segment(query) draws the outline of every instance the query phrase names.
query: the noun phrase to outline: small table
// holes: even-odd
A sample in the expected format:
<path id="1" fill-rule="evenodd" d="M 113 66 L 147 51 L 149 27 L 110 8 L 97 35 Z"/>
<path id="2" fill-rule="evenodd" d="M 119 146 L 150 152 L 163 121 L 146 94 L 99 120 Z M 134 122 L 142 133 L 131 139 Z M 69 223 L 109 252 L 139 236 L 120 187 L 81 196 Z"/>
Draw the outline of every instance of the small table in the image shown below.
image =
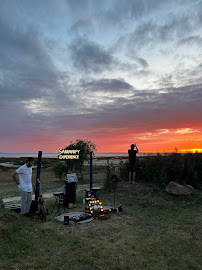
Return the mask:
<path id="1" fill-rule="evenodd" d="M 91 190 L 93 190 L 98 191 L 102 189 L 99 187 L 92 187 Z"/>
<path id="2" fill-rule="evenodd" d="M 62 205 L 65 212 L 64 199 L 64 192 L 56 192 L 52 194 L 55 196 L 55 203 L 53 208 L 51 212 L 52 213 L 56 205 L 58 205 L 58 211 L 56 211 L 60 213 L 60 208 Z"/>
<path id="3" fill-rule="evenodd" d="M 94 187 L 90 189 L 86 189 L 86 201 L 89 196 L 91 199 L 92 195 L 97 199 L 98 199 L 98 194 L 97 194 L 99 190 L 100 192 L 101 188 L 99 187 Z M 92 190 L 92 194 L 91 192 Z"/>

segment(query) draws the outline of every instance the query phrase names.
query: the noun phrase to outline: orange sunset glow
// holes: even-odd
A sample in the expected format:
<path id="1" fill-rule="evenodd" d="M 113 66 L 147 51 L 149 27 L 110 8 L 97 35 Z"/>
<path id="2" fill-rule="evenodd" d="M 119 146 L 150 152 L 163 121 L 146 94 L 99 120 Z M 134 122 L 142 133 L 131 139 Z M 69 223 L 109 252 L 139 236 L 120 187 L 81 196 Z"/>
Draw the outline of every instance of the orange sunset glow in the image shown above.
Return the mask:
<path id="1" fill-rule="evenodd" d="M 93 136 L 93 133 L 82 137 L 82 134 L 79 134 L 78 139 L 89 139 L 97 145 L 97 149 L 96 152 L 101 153 L 113 152 L 116 153 L 126 153 L 132 143 L 136 143 L 139 149 L 139 153 L 160 153 L 175 152 L 184 153 L 189 152 L 193 153 L 198 152 L 202 152 L 201 142 L 202 140 L 202 134 L 198 130 L 190 128 L 184 128 L 180 129 L 160 129 L 153 132 L 148 132 L 140 133 L 135 135 L 131 133 L 126 133 L 124 130 L 122 135 L 120 131 L 112 134 L 107 134 L 106 136 L 102 136 L 102 134 L 97 134 L 97 136 Z M 78 138 L 72 136 L 69 141 L 64 138 L 62 138 L 57 134 L 53 136 L 39 136 L 31 138 L 31 145 L 29 139 L 25 140 L 23 146 L 22 151 L 26 152 L 26 150 L 29 146 L 30 152 L 36 152 L 40 149 L 43 149 L 44 152 L 51 153 L 49 152 L 57 153 L 59 148 L 65 147 L 69 144 L 71 140 L 74 141 Z"/>
<path id="2" fill-rule="evenodd" d="M 181 149 L 180 152 L 185 153 L 202 153 L 202 149 Z"/>

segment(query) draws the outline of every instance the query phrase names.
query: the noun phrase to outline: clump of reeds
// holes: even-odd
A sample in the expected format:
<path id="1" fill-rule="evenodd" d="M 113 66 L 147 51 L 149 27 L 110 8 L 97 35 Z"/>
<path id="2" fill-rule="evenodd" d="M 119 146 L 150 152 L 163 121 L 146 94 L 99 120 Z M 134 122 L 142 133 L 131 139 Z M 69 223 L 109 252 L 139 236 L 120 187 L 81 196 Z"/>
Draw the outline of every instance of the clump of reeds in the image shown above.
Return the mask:
<path id="1" fill-rule="evenodd" d="M 202 189 L 202 153 L 193 153 L 195 154 L 189 153 L 184 154 L 176 153 L 172 153 L 167 155 L 162 155 L 158 154 L 155 156 L 149 156 L 145 157 L 137 158 L 137 163 L 138 169 L 137 174 L 137 178 L 144 181 L 149 182 L 153 182 L 157 183 L 164 188 L 170 181 L 175 181 L 181 184 L 187 184 L 191 185 L 195 188 Z M 120 168 L 120 175 L 123 180 L 128 180 L 128 164 L 127 162 Z"/>

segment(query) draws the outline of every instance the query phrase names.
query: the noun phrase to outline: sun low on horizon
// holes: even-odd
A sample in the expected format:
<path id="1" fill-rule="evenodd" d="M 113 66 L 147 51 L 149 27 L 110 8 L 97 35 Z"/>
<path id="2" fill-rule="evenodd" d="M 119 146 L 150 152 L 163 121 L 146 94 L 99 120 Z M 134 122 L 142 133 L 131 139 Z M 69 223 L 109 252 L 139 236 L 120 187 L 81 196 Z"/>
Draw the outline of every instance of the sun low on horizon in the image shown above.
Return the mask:
<path id="1" fill-rule="evenodd" d="M 55 1 L 11 1 L 0 1 L 0 29 L 1 33 L 0 54 L 0 153 L 34 153 L 40 150 L 47 153 L 57 153 L 58 149 L 68 146 L 70 142 L 79 139 L 91 140 L 97 147 L 96 153 L 126 153 L 132 143 L 136 143 L 140 153 L 196 152 L 202 153 L 202 55 L 201 51 L 202 37 L 202 2 L 197 0 L 177 1 L 123 0 L 96 1 L 92 0 L 74 1 L 67 0 Z"/>

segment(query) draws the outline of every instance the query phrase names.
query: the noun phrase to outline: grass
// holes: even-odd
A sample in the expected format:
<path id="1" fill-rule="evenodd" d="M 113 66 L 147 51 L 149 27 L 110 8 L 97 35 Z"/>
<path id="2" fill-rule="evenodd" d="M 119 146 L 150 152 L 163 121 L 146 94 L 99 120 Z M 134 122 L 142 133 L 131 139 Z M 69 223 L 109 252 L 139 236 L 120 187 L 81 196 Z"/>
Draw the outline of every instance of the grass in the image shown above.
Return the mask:
<path id="1" fill-rule="evenodd" d="M 121 181 L 118 185 L 115 195 L 116 205 L 123 204 L 123 213 L 113 215 L 107 220 L 101 221 L 97 220 L 84 224 L 71 223 L 66 226 L 56 220 L 57 211 L 48 215 L 48 221 L 43 223 L 36 217 L 24 217 L 0 207 L 0 269 L 5 270 L 15 269 L 23 270 L 27 269 L 80 270 L 101 269 L 164 270 L 200 270 L 202 265 L 202 242 L 201 238 L 202 232 L 202 225 L 201 208 L 202 196 L 201 191 L 196 191 L 189 197 L 174 197 L 167 194 L 157 186 L 151 183 L 138 182 L 135 186 Z M 50 170 L 44 170 L 43 186 L 48 185 L 52 192 L 61 187 L 62 181 L 54 178 Z M 106 168 L 99 167 L 94 169 L 93 179 L 95 184 L 101 185 L 106 174 Z M 113 205 L 114 192 L 106 193 L 103 189 L 100 193 L 100 198 L 104 205 Z M 83 211 L 82 194 L 77 193 L 77 211 Z M 45 201 L 49 210 L 54 206 L 54 199 L 50 199 Z M 89 172 L 87 167 L 84 176 L 84 184 L 89 182 Z M 6 192 L 6 186 L 13 185 L 5 182 L 4 192 Z M 66 212 L 72 212 L 69 208 Z"/>

